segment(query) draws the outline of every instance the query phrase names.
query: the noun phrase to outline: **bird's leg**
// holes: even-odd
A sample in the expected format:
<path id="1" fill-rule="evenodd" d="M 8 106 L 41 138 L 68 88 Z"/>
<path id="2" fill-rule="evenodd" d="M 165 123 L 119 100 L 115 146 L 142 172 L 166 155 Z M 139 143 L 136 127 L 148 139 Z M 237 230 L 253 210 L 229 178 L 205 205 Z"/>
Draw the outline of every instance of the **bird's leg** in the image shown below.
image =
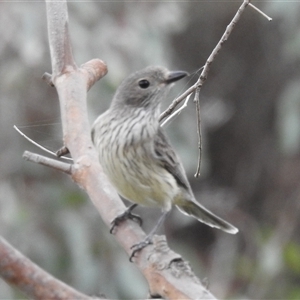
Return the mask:
<path id="1" fill-rule="evenodd" d="M 135 244 L 130 248 L 133 249 L 133 250 L 129 259 L 130 262 L 132 262 L 132 260 L 135 256 L 135 254 L 147 246 L 147 245 L 152 244 L 152 240 L 153 236 L 157 231 L 165 219 L 168 213 L 168 211 L 164 211 L 162 215 L 160 217 L 157 223 L 151 231 L 146 237 L 145 239 L 137 244 Z"/>
<path id="2" fill-rule="evenodd" d="M 132 210 L 139 204 L 132 204 L 122 213 L 115 218 L 111 223 L 110 233 L 112 233 L 115 227 L 119 225 L 122 222 L 128 219 L 130 219 L 137 222 L 141 227 L 143 222 L 140 216 L 137 215 L 132 213 Z"/>

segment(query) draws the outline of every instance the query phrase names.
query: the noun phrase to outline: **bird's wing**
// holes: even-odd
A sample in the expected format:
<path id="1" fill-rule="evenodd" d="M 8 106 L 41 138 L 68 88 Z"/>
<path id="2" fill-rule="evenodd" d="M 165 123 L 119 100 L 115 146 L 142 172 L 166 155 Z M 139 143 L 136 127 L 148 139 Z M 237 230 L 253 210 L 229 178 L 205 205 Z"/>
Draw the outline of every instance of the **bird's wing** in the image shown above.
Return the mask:
<path id="1" fill-rule="evenodd" d="M 154 149 L 156 157 L 161 165 L 170 173 L 173 175 L 179 186 L 184 188 L 190 192 L 190 185 L 188 181 L 184 170 L 179 158 L 173 149 L 162 129 L 159 129 L 154 141 Z"/>
<path id="2" fill-rule="evenodd" d="M 184 170 L 179 158 L 174 151 L 171 146 L 168 140 L 163 131 L 160 128 L 155 138 L 154 145 L 155 155 L 162 167 L 164 167 L 167 171 L 173 175 L 179 186 L 189 193 L 185 193 L 185 197 L 180 197 L 175 200 L 175 204 L 181 212 L 190 215 L 194 217 L 198 220 L 212 227 L 218 228 L 226 232 L 233 234 L 237 233 L 238 229 L 229 223 L 215 215 L 200 204 L 194 199 L 191 189 Z"/>

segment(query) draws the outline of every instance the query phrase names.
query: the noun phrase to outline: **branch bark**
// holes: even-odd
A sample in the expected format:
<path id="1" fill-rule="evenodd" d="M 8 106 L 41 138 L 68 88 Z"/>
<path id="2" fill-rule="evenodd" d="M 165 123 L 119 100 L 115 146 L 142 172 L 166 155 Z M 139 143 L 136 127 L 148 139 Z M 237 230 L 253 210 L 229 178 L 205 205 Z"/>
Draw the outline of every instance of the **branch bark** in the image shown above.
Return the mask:
<path id="1" fill-rule="evenodd" d="M 33 162 L 46 166 L 51 167 L 55 169 L 63 172 L 69 175 L 73 174 L 72 173 L 72 165 L 67 163 L 66 163 L 56 160 L 40 155 L 27 151 L 25 151 L 23 155 L 23 158 L 29 161 Z"/>
<path id="2" fill-rule="evenodd" d="M 25 294 L 32 299 L 36 299 L 67 300 L 73 299 L 84 300 L 100 300 L 100 298 L 90 297 L 83 294 L 70 287 L 64 283 L 58 280 L 43 270 L 23 255 L 9 244 L 4 238 L 0 237 L 0 275 L 7 283 L 20 289 Z"/>

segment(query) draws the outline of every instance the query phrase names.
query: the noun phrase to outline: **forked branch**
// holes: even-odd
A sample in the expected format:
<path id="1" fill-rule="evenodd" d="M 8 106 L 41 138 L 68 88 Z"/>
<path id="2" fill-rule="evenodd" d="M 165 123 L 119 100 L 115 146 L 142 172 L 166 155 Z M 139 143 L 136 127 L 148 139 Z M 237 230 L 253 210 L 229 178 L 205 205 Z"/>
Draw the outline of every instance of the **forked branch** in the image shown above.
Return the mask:
<path id="1" fill-rule="evenodd" d="M 160 115 L 160 121 L 168 117 L 169 120 L 178 113 L 177 111 L 173 112 L 179 103 L 180 104 L 188 96 L 196 91 L 197 91 L 197 95 L 195 95 L 195 99 L 197 116 L 198 146 L 199 150 L 199 155 L 195 177 L 200 177 L 200 169 L 202 153 L 201 123 L 200 110 L 200 99 L 199 95 L 202 87 L 207 78 L 212 64 L 219 53 L 224 43 L 227 41 L 235 26 L 240 19 L 242 14 L 247 6 L 249 5 L 265 17 L 270 21 L 273 19 L 269 17 L 260 10 L 250 3 L 251 0 L 244 0 L 237 12 L 227 27 L 224 33 L 219 41 L 211 53 L 206 62 L 198 79 L 196 83 L 189 88 L 172 102 L 170 106 Z"/>

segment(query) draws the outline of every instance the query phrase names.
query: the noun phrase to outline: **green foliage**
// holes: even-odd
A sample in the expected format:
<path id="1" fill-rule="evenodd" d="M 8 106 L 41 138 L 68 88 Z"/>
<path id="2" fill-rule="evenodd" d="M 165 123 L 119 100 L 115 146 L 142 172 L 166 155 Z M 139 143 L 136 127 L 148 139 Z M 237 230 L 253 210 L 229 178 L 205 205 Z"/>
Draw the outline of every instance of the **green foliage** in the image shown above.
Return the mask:
<path id="1" fill-rule="evenodd" d="M 84 194 L 80 191 L 66 191 L 65 196 L 64 194 L 62 198 L 63 200 L 63 204 L 69 207 L 73 207 L 74 208 L 79 207 L 86 203 L 87 202 L 87 198 L 85 194 Z"/>
<path id="2" fill-rule="evenodd" d="M 300 287 L 296 286 L 293 289 L 292 287 L 290 291 L 287 299 L 290 300 L 299 300 L 300 298 Z"/>
<path id="3" fill-rule="evenodd" d="M 253 275 L 255 272 L 255 268 L 256 270 L 255 264 L 252 259 L 249 256 L 243 255 L 238 258 L 236 270 L 236 274 L 240 281 L 241 280 L 245 280 L 250 281 L 248 280 L 253 280 Z"/>
<path id="4" fill-rule="evenodd" d="M 284 259 L 286 264 L 290 270 L 291 270 L 298 275 L 300 275 L 300 246 L 298 243 L 294 242 L 291 242 L 287 244 L 284 250 Z M 298 298 L 299 300 L 300 298 L 300 297 Z"/>

